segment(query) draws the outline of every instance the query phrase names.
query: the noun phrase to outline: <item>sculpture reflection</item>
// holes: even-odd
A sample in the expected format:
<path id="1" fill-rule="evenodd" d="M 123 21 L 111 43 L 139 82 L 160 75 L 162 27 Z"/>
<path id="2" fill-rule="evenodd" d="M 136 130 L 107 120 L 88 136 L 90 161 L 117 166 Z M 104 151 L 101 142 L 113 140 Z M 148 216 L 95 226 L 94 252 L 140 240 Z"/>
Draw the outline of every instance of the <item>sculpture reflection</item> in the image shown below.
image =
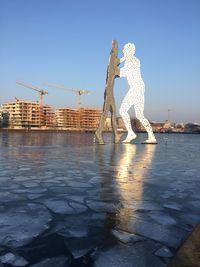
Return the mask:
<path id="1" fill-rule="evenodd" d="M 142 155 L 138 150 L 137 152 L 138 149 L 136 145 L 126 144 L 127 145 L 123 146 L 123 150 L 121 154 L 121 157 L 118 164 L 118 170 L 116 178 L 118 186 L 118 189 L 123 197 L 123 199 L 128 201 L 132 199 L 136 200 L 140 200 L 142 196 L 143 190 L 143 181 L 150 165 L 152 161 L 153 155 L 155 151 L 155 146 L 151 145 L 146 145 L 144 150 L 142 151 Z M 125 194 L 127 194 L 127 192 L 130 192 L 130 196 Z M 128 196 L 130 197 L 125 197 Z"/>
<path id="2" fill-rule="evenodd" d="M 137 205 L 137 209 L 139 209 L 139 206 L 143 199 L 145 194 L 144 183 L 148 176 L 148 171 L 151 166 L 156 147 L 157 146 L 151 145 L 140 146 L 133 144 L 127 144 L 125 145 L 112 145 L 104 147 L 100 146 L 96 147 L 96 154 L 98 162 L 99 168 L 99 173 L 101 176 L 101 185 L 102 189 L 101 198 L 102 201 L 109 201 L 116 204 L 117 203 L 119 208 L 117 214 L 112 216 L 114 221 L 115 219 L 115 223 L 123 227 L 123 229 L 126 229 L 126 226 L 129 222 L 130 218 L 133 214 L 135 209 L 132 204 Z M 107 197 L 109 192 L 109 198 Z"/>
<path id="3" fill-rule="evenodd" d="M 138 151 L 138 147 L 135 145 L 128 144 L 124 146 L 123 152 L 119 161 L 118 167 L 118 171 L 116 177 L 117 184 L 117 188 L 121 198 L 122 207 L 119 212 L 118 217 L 119 224 L 125 229 L 129 221 L 130 216 L 134 216 L 133 215 L 135 209 L 140 209 L 140 204 L 143 199 L 145 194 L 144 187 L 144 183 L 147 178 L 148 174 L 149 167 L 151 166 L 155 150 L 155 146 L 151 145 L 146 145 L 143 151 Z"/>

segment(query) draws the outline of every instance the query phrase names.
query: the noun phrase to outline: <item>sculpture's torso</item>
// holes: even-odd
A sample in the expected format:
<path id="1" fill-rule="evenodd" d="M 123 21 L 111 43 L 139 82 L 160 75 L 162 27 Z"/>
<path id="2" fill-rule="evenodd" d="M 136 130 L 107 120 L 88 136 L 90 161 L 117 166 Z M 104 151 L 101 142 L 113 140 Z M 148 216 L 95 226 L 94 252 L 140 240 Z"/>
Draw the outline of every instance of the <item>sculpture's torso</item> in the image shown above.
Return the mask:
<path id="1" fill-rule="evenodd" d="M 122 77 L 126 77 L 129 85 L 130 87 L 130 89 L 139 90 L 144 90 L 144 84 L 143 80 L 141 76 L 140 65 L 140 61 L 135 57 L 131 57 L 125 61 L 124 66 L 120 71 L 120 76 Z"/>

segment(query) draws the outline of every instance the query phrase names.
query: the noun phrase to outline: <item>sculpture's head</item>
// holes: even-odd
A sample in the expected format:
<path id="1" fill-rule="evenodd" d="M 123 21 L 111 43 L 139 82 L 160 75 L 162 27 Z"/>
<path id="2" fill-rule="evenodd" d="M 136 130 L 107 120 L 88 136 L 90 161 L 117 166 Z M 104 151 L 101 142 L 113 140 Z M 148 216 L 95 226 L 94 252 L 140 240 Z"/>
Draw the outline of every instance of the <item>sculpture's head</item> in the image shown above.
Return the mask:
<path id="1" fill-rule="evenodd" d="M 127 57 L 133 56 L 135 53 L 135 49 L 136 51 L 135 45 L 132 43 L 128 43 L 124 46 L 123 50 L 124 56 Z"/>

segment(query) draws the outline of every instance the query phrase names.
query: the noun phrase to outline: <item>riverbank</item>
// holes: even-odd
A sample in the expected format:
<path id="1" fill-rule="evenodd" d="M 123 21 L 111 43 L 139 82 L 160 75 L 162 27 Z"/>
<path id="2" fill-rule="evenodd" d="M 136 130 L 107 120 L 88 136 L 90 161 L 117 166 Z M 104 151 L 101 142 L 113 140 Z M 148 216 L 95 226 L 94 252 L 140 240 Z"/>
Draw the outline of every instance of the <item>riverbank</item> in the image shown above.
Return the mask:
<path id="1" fill-rule="evenodd" d="M 18 129 L 4 128 L 0 128 L 0 133 L 1 131 L 4 132 L 58 132 L 62 133 L 66 132 L 83 133 L 95 133 L 96 129 L 79 129 L 75 128 L 67 129 L 47 128 L 42 129 L 38 128 L 24 129 Z M 200 134 L 200 131 L 173 131 L 169 130 L 171 131 L 164 131 L 166 132 L 160 131 L 154 131 L 154 133 L 161 134 Z M 122 129 L 118 129 L 117 132 L 120 133 L 127 133 L 127 131 Z M 104 133 L 112 133 L 112 130 L 105 130 Z M 137 133 L 147 133 L 144 131 L 134 131 Z"/>
<path id="2" fill-rule="evenodd" d="M 192 233 L 189 237 L 184 243 L 178 251 L 174 258 L 172 260 L 168 267 L 199 267 L 200 265 L 200 224 L 199 224 Z"/>

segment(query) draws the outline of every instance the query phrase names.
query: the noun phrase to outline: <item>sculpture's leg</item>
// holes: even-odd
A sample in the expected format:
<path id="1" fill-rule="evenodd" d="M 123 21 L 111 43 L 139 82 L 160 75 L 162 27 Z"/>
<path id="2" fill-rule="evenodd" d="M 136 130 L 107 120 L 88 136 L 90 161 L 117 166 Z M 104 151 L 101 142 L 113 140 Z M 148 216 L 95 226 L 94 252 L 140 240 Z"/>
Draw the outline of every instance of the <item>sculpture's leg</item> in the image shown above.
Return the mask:
<path id="1" fill-rule="evenodd" d="M 136 98 L 135 105 L 134 103 L 136 117 L 141 123 L 147 132 L 148 134 L 148 139 L 144 142 L 142 143 L 157 143 L 157 142 L 154 135 L 152 128 L 149 122 L 144 116 L 144 98 L 142 97 L 137 99 Z"/>
<path id="2" fill-rule="evenodd" d="M 104 106 L 103 112 L 100 119 L 99 125 L 95 133 L 95 137 L 97 140 L 99 144 L 104 144 L 104 140 L 103 139 L 102 134 L 104 127 L 107 116 L 109 110 L 110 104 L 109 104 L 106 102 Z"/>
<path id="3" fill-rule="evenodd" d="M 118 143 L 120 138 L 117 132 L 117 125 L 116 110 L 115 101 L 113 100 L 110 107 L 111 117 L 112 128 L 114 135 L 114 143 Z"/>
<path id="4" fill-rule="evenodd" d="M 120 107 L 119 112 L 124 122 L 126 128 L 128 132 L 128 134 L 125 140 L 123 140 L 124 143 L 128 143 L 132 140 L 136 138 L 136 134 L 134 132 L 132 128 L 131 123 L 130 115 L 128 114 L 128 110 L 130 109 L 133 104 L 133 91 L 131 90 L 129 90 L 122 102 L 121 106 Z"/>

